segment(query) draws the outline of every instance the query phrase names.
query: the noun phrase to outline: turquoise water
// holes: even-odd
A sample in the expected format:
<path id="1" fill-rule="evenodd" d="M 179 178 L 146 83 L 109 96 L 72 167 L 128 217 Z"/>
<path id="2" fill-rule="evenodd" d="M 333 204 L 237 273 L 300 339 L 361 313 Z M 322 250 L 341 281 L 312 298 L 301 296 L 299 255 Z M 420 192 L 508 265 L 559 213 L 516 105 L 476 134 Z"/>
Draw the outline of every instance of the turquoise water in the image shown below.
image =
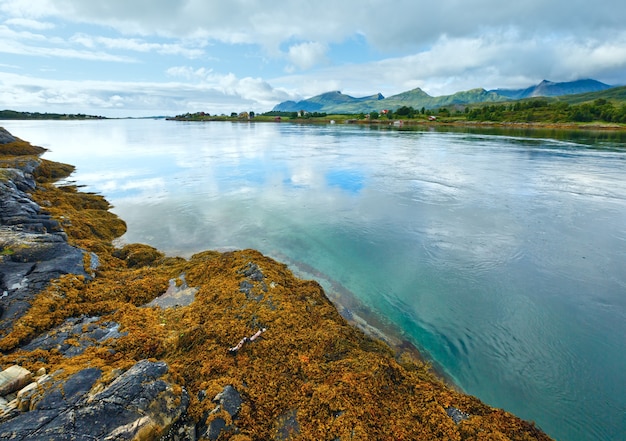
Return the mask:
<path id="1" fill-rule="evenodd" d="M 344 125 L 315 126 L 263 123 L 184 123 L 159 120 L 77 121 L 0 121 L 12 134 L 50 149 L 46 157 L 78 166 L 72 178 L 88 190 L 103 193 L 130 227 L 122 241 L 148 243 L 170 254 L 186 255 L 209 248 L 254 248 L 316 276 L 339 302 L 350 293 L 429 357 L 465 391 L 537 424 L 549 434 L 560 440 L 619 440 L 626 432 L 626 138 L 618 133 L 588 134 L 560 132 L 394 131 Z"/>

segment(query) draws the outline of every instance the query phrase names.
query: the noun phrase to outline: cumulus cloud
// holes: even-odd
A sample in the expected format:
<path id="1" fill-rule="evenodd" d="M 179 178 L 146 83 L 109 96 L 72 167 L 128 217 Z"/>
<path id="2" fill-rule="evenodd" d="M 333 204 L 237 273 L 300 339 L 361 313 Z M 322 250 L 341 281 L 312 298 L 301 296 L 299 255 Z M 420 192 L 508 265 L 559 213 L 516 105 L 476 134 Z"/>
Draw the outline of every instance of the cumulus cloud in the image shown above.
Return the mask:
<path id="1" fill-rule="evenodd" d="M 609 36 L 613 30 L 622 30 L 626 7 L 621 0 L 603 0 L 602 7 L 592 2 L 577 0 L 529 1 L 503 4 L 496 0 L 480 0 L 469 2 L 461 0 L 442 0 L 437 2 L 422 0 L 369 0 L 319 0 L 312 2 L 285 0 L 279 3 L 253 2 L 246 0 L 230 0 L 226 2 L 208 2 L 204 0 L 190 0 L 183 2 L 172 2 L 168 0 L 111 0 L 104 2 L 86 2 L 82 0 L 18 0 L 1 7 L 25 17 L 41 17 L 52 13 L 79 22 L 98 23 L 116 27 L 120 32 L 169 35 L 188 37 L 196 35 L 231 43 L 251 43 L 276 44 L 295 39 L 324 43 L 337 42 L 360 31 L 370 43 L 382 48 L 411 45 L 417 46 L 435 40 L 444 33 L 453 38 L 475 35 L 485 29 L 501 29 L 517 27 L 531 34 L 542 33 L 586 35 L 599 33 Z"/>
<path id="2" fill-rule="evenodd" d="M 149 103 L 172 104 L 174 110 L 187 106 L 230 106 L 237 101 L 243 106 L 265 106 L 264 111 L 283 99 L 298 99 L 335 89 L 359 96 L 380 92 L 387 96 L 419 86 L 434 96 L 474 88 L 525 87 L 545 79 L 561 81 L 590 77 L 612 84 L 626 84 L 626 4 L 621 0 L 603 0 L 602 4 L 579 0 L 532 0 L 504 4 L 495 0 L 441 0 L 436 2 L 423 0 L 319 0 L 312 2 L 286 0 L 276 3 L 235 0 L 224 1 L 116 0 L 89 2 L 81 0 L 5 0 L 0 3 L 0 52 L 7 55 L 4 66 L 18 66 L 22 58 L 78 60 L 87 63 L 125 63 L 126 69 L 115 69 L 112 75 L 121 80 L 141 76 L 156 94 L 123 93 L 127 83 L 139 89 L 140 81 L 123 81 L 104 94 L 98 85 L 92 102 L 112 106 L 111 96 L 118 96 L 115 107 L 139 108 Z M 63 66 L 66 72 L 86 72 L 93 68 L 84 63 L 75 68 Z M 32 62 L 36 71 L 50 67 Z M 72 34 L 73 26 L 81 29 Z"/>
<path id="3" fill-rule="evenodd" d="M 94 109 L 98 109 L 107 116 L 127 116 L 131 114 L 137 116 L 169 115 L 191 111 L 206 111 L 212 114 L 246 110 L 263 111 L 277 102 L 294 98 L 287 91 L 275 88 L 262 79 L 249 77 L 239 78 L 233 74 L 219 75 L 206 71 L 194 71 L 180 67 L 171 71 L 177 71 L 184 76 L 188 74 L 194 77 L 195 81 L 181 82 L 177 81 L 163 82 L 70 81 L 52 80 L 39 77 L 25 76 L 0 72 L 0 83 L 6 86 L 0 90 L 0 102 L 11 102 L 13 109 L 18 110 L 66 113 L 94 113 Z"/>
<path id="4" fill-rule="evenodd" d="M 288 53 L 288 60 L 300 69 L 306 70 L 326 61 L 326 51 L 327 49 L 325 45 L 317 42 L 307 42 L 290 46 Z"/>

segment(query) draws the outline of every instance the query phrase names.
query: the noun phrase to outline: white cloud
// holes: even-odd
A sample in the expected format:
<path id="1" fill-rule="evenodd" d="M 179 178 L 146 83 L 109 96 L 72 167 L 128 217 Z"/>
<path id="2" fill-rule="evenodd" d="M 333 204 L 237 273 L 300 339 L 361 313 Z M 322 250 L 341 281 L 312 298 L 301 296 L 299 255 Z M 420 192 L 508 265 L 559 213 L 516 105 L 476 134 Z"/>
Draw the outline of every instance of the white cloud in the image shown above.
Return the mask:
<path id="1" fill-rule="evenodd" d="M 233 74 L 219 75 L 206 71 L 201 75 L 196 75 L 194 81 L 184 83 L 180 82 L 125 82 L 103 81 L 62 81 L 0 72 L 0 83 L 5 86 L 0 91 L 0 102 L 11 103 L 12 109 L 47 112 L 101 114 L 105 116 L 151 116 L 156 114 L 169 115 L 191 111 L 206 111 L 212 114 L 246 110 L 265 111 L 278 102 L 294 97 L 284 90 L 273 87 L 262 79 L 249 77 L 239 78 Z M 185 68 L 177 68 L 181 72 L 185 72 Z"/>
<path id="2" fill-rule="evenodd" d="M 125 56 L 117 55 L 100 51 L 88 51 L 76 49 L 67 46 L 63 40 L 58 38 L 49 38 L 42 34 L 25 31 L 17 32 L 6 26 L 0 24 L 0 53 L 34 56 L 49 58 L 57 57 L 97 61 L 128 62 L 134 62 L 132 58 Z"/>
<path id="3" fill-rule="evenodd" d="M 47 58 L 61 58 L 78 59 L 94 61 L 105 61 L 131 63 L 137 61 L 132 58 L 99 51 L 87 51 L 68 48 L 50 47 L 27 45 L 14 41 L 8 41 L 0 40 L 0 53 L 35 56 Z"/>
<path id="4" fill-rule="evenodd" d="M 180 77 L 189 80 L 193 79 L 200 80 L 207 78 L 213 71 L 212 69 L 208 69 L 203 67 L 195 69 L 195 68 L 188 66 L 176 66 L 167 69 L 166 74 L 173 77 Z"/>
<path id="5" fill-rule="evenodd" d="M 105 2 L 88 2 L 81 0 L 16 0 L 6 2 L 1 8 L 21 17 L 36 18 L 52 14 L 70 21 L 102 24 L 115 27 L 120 33 L 186 37 L 197 36 L 229 43 L 257 43 L 276 48 L 280 43 L 294 40 L 319 42 L 325 44 L 340 41 L 359 32 L 372 44 L 380 48 L 417 47 L 434 41 L 443 33 L 452 38 L 474 36 L 485 30 L 504 29 L 519 27 L 529 34 L 563 33 L 585 37 L 592 34 L 610 35 L 613 31 L 623 29 L 626 6 L 622 0 L 603 0 L 601 5 L 583 0 L 555 0 L 548 2 L 537 0 L 503 4 L 496 0 L 442 0 L 437 2 L 422 0 L 341 0 L 318 0 L 314 2 L 287 0 L 276 3 L 235 0 L 221 2 L 201 0 L 174 2 L 167 0 L 109 0 Z"/>
<path id="6" fill-rule="evenodd" d="M 304 43 L 293 45 L 289 47 L 288 58 L 294 65 L 303 70 L 307 70 L 316 65 L 326 62 L 326 53 L 327 49 L 326 45 L 316 42 L 307 42 Z"/>
<path id="7" fill-rule="evenodd" d="M 71 42 L 79 44 L 90 49 L 103 47 L 112 50 L 121 50 L 147 53 L 154 52 L 165 55 L 180 55 L 189 58 L 198 58 L 204 55 L 204 51 L 201 49 L 185 47 L 181 44 L 153 43 L 140 39 L 132 38 L 122 38 L 94 37 L 84 34 L 76 34 L 70 38 Z"/>
<path id="8" fill-rule="evenodd" d="M 566 81 L 584 78 L 599 78 L 605 81 L 618 80 L 609 76 L 612 72 L 621 73 L 621 83 L 626 82 L 626 31 L 615 33 L 610 41 L 591 41 L 577 38 L 557 39 L 551 37 L 522 39 L 519 31 L 512 30 L 500 33 L 487 33 L 477 37 L 455 38 L 444 35 L 423 51 L 409 55 L 356 64 L 332 66 L 298 74 L 272 79 L 273 84 L 282 84 L 301 91 L 306 97 L 332 90 L 341 90 L 356 97 L 380 92 L 386 96 L 419 87 L 434 96 L 450 94 L 458 91 L 481 87 L 488 89 L 526 87 L 544 79 Z"/>
<path id="9" fill-rule="evenodd" d="M 5 24 L 12 26 L 14 26 L 36 30 L 40 31 L 52 29 L 56 26 L 52 23 L 48 22 L 44 22 L 31 19 L 23 18 L 13 18 L 5 21 Z"/>

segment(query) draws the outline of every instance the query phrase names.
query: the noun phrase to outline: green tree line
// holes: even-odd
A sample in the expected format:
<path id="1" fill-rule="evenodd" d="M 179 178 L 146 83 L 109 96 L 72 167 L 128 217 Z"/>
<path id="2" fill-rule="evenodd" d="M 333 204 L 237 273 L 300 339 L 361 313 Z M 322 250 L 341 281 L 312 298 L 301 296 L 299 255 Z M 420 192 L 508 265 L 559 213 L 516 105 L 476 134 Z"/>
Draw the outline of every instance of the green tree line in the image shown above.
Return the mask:
<path id="1" fill-rule="evenodd" d="M 10 110 L 2 110 L 0 113 L 0 119 L 6 119 L 4 120 L 14 119 L 20 119 L 18 120 L 31 119 L 104 119 L 104 117 L 81 114 L 66 114 L 50 113 L 28 112 L 22 112 Z"/>
<path id="2" fill-rule="evenodd" d="M 498 104 L 466 109 L 466 116 L 468 120 L 481 121 L 500 121 L 549 122 L 585 122 L 598 121 L 614 123 L 626 123 L 626 103 L 619 106 L 604 99 L 598 99 L 591 103 L 572 105 L 565 102 L 550 102 L 544 99 L 536 99 L 538 100 L 521 101 L 510 104 Z"/>

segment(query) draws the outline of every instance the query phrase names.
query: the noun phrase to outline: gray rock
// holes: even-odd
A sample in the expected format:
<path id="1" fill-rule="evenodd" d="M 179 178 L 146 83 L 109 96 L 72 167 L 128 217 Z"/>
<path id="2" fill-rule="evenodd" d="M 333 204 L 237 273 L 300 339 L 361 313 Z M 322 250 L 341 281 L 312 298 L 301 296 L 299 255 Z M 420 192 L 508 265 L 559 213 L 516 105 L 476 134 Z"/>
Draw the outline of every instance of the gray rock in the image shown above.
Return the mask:
<path id="1" fill-rule="evenodd" d="M 226 421 L 221 418 L 217 418 L 212 420 L 205 435 L 209 440 L 214 441 L 218 439 L 222 432 L 226 431 Z"/>
<path id="2" fill-rule="evenodd" d="M 297 419 L 297 410 L 291 410 L 282 415 L 279 419 L 279 425 L 278 430 L 277 439 L 281 441 L 285 441 L 297 436 L 300 432 L 300 427 L 299 423 Z"/>
<path id="3" fill-rule="evenodd" d="M 86 348 L 102 343 L 109 339 L 116 339 L 127 334 L 119 332 L 120 324 L 110 321 L 98 323 L 99 317 L 88 317 L 85 316 L 76 318 L 69 318 L 64 323 L 50 331 L 37 337 L 19 349 L 29 351 L 33 351 L 38 349 L 47 350 L 56 349 L 63 355 L 67 357 L 72 357 L 83 353 Z M 68 338 L 72 340 L 71 344 L 67 342 Z"/>
<path id="4" fill-rule="evenodd" d="M 447 409 L 446 407 L 446 412 L 451 419 L 457 424 L 458 424 L 462 421 L 467 419 L 470 418 L 470 415 L 454 407 L 448 407 Z"/>
<path id="5" fill-rule="evenodd" d="M 247 299 L 259 302 L 263 299 L 264 293 L 268 292 L 268 287 L 264 280 L 265 276 L 258 265 L 252 262 L 248 262 L 243 268 L 238 271 L 239 274 L 243 274 L 245 276 L 245 280 L 241 281 L 239 287 L 239 291 L 245 294 Z"/>
<path id="6" fill-rule="evenodd" d="M 11 135 L 7 130 L 2 127 L 0 127 L 0 144 L 5 144 L 13 142 L 17 139 Z"/>
<path id="7" fill-rule="evenodd" d="M 50 387 L 41 389 L 40 396 L 31 398 L 31 411 L 20 414 L 0 425 L 0 439 L 31 440 L 133 440 L 140 434 L 148 439 L 167 432 L 170 427 L 185 414 L 189 401 L 186 391 L 177 393 L 165 377 L 168 370 L 166 363 L 143 360 L 137 363 L 130 369 L 122 374 L 103 390 L 94 394 L 90 392 L 101 376 L 100 370 L 95 368 L 85 369 L 64 380 L 55 381 Z"/>
<path id="8" fill-rule="evenodd" d="M 265 277 L 258 265 L 250 261 L 244 268 L 239 271 L 241 273 L 246 277 L 254 281 L 262 281 Z"/>
<path id="9" fill-rule="evenodd" d="M 42 410 L 58 410 L 71 407 L 84 397 L 94 384 L 101 376 L 101 371 L 96 368 L 87 368 L 71 376 L 66 381 L 56 381 L 40 395 L 31 397 L 31 407 L 33 411 Z"/>
<path id="10" fill-rule="evenodd" d="M 84 256 L 86 252 L 68 244 L 66 236 L 57 222 L 46 213 L 42 213 L 40 208 L 26 192 L 35 189 L 35 182 L 31 174 L 39 163 L 33 160 L 25 162 L 20 169 L 1 169 L 5 179 L 0 181 L 0 330 L 8 330 L 15 320 L 23 315 L 28 308 L 29 302 L 53 279 L 65 274 L 75 274 L 90 277 L 84 267 Z"/>
<path id="11" fill-rule="evenodd" d="M 232 418 L 235 418 L 241 408 L 242 400 L 241 396 L 237 390 L 231 385 L 227 385 L 220 393 L 216 395 L 213 401 L 219 403 L 219 408 L 227 412 Z"/>
<path id="12" fill-rule="evenodd" d="M 208 417 L 217 413 L 223 411 L 229 414 L 232 420 L 235 420 L 243 402 L 240 394 L 232 385 L 227 385 L 223 390 L 214 397 L 213 402 L 217 403 L 216 407 L 209 413 L 205 415 L 201 422 L 197 426 L 197 432 L 201 437 L 205 437 L 213 441 L 217 440 L 222 433 L 236 433 L 238 430 L 235 424 L 228 426 L 223 418 L 219 417 L 213 419 L 207 424 Z"/>

